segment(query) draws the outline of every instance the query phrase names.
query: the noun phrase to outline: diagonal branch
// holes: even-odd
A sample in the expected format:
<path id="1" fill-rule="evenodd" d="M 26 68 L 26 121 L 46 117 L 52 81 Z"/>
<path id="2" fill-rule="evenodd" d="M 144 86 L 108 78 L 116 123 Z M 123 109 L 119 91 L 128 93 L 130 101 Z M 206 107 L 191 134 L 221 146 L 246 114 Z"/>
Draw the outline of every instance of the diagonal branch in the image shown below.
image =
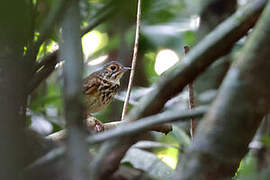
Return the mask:
<path id="1" fill-rule="evenodd" d="M 213 62 L 220 57 L 225 55 L 230 52 L 235 43 L 248 32 L 249 29 L 253 27 L 261 13 L 262 10 L 265 4 L 265 0 L 258 0 L 253 2 L 241 9 L 220 25 L 205 38 L 188 53 L 181 62 L 177 63 L 163 78 L 160 82 L 154 85 L 154 89 L 148 96 L 144 97 L 140 104 L 134 108 L 128 115 L 127 120 L 130 121 L 134 121 L 140 118 L 154 114 L 160 111 L 167 100 L 179 93 L 187 84 L 191 82 Z M 130 146 L 134 143 L 134 139 L 119 138 L 119 139 L 105 143 L 100 154 L 94 158 L 95 165 L 93 164 L 94 169 L 99 175 L 97 176 L 102 177 L 108 174 L 108 172 L 112 172 L 117 169 L 118 166 L 105 168 L 104 163 L 111 163 L 117 165 L 119 165 L 121 159 Z M 126 142 L 126 146 L 121 146 L 122 142 Z M 113 158 L 106 160 L 107 155 Z"/>
<path id="2" fill-rule="evenodd" d="M 240 53 L 234 60 L 234 63 L 227 74 L 219 91 L 218 95 L 212 104 L 210 109 L 199 126 L 194 138 L 194 142 L 181 163 L 181 167 L 176 179 L 186 180 L 189 179 L 231 179 L 235 174 L 243 157 L 248 151 L 248 146 L 261 122 L 264 115 L 269 112 L 270 104 L 270 84 L 265 82 L 269 81 L 270 57 L 270 46 L 269 48 L 270 36 L 269 34 L 270 30 L 270 1 L 254 1 L 258 4 L 268 2 L 266 7 L 254 30 L 250 35 Z"/>
<path id="3" fill-rule="evenodd" d="M 117 121 L 103 124 L 105 132 L 101 132 L 88 137 L 87 141 L 89 145 L 103 142 L 110 139 L 120 137 L 126 136 L 130 136 L 147 130 L 161 132 L 167 134 L 172 130 L 170 129 L 163 129 L 159 128 L 165 126 L 160 126 L 168 123 L 177 122 L 181 122 L 197 117 L 202 117 L 203 114 L 207 112 L 208 107 L 202 106 L 189 111 L 180 111 L 176 109 L 167 111 L 140 119 L 137 121 L 128 123 L 124 121 Z M 46 138 L 56 142 L 60 142 L 66 139 L 66 130 L 62 130 L 48 136 Z M 95 130 L 95 125 L 93 117 L 87 119 L 87 128 Z"/>
<path id="4" fill-rule="evenodd" d="M 229 52 L 234 43 L 247 33 L 250 28 L 252 28 L 260 14 L 265 4 L 265 0 L 257 0 L 249 6 L 241 10 L 222 24 L 197 46 L 193 48 L 191 52 L 185 57 L 184 64 L 178 64 L 170 73 L 166 75 L 162 81 L 155 85 L 156 89 L 147 97 L 139 105 L 134 108 L 132 113 L 128 115 L 129 120 L 134 120 L 140 117 L 146 116 L 146 114 L 153 114 L 159 111 L 163 105 L 171 96 L 169 90 L 174 95 L 200 74 L 212 62 L 219 57 Z M 109 141 L 112 143 L 105 143 L 106 147 L 102 147 L 102 152 L 94 159 L 97 164 L 95 165 L 95 169 L 99 168 L 98 173 L 104 173 L 108 172 L 107 166 L 102 166 L 103 164 L 115 162 L 117 159 L 121 160 L 118 156 L 122 156 L 133 143 L 127 142 L 126 146 L 123 149 L 123 141 L 119 142 L 124 138 L 119 138 L 119 140 Z M 162 104 L 156 106 L 157 101 L 161 101 Z M 105 158 L 112 154 L 116 156 L 109 156 L 113 158 L 107 159 Z M 165 85 L 169 85 L 170 88 L 164 88 Z M 164 92 L 165 96 L 158 96 Z M 215 51 L 213 51 L 213 47 L 215 47 Z M 151 107 L 152 103 L 155 106 Z M 115 149 L 118 153 L 115 154 Z M 139 114 L 135 115 L 137 111 Z M 150 110 L 146 110 L 147 107 Z M 190 63 L 185 64 L 186 62 Z"/>
<path id="5" fill-rule="evenodd" d="M 249 29 L 253 27 L 261 12 L 265 4 L 265 0 L 258 0 L 251 3 L 247 6 L 241 9 L 220 25 L 190 51 L 184 59 L 171 68 L 169 72 L 166 73 L 158 83 L 154 85 L 154 91 L 148 94 L 150 95 L 143 98 L 145 99 L 135 108 L 131 112 L 127 117 L 129 121 L 133 121 L 141 117 L 147 116 L 158 112 L 162 109 L 165 102 L 174 96 L 181 91 L 188 83 L 192 81 L 201 73 L 212 63 L 220 57 L 225 55 L 230 52 L 235 43 L 247 33 Z"/>
<path id="6" fill-rule="evenodd" d="M 172 131 L 172 126 L 168 124 L 159 123 L 158 125 L 152 126 L 145 124 L 142 125 L 145 126 L 146 126 L 147 130 L 152 131 L 154 131 L 162 133 L 167 134 Z M 67 136 L 66 129 L 63 129 L 47 136 L 46 138 L 54 142 L 62 142 L 67 139 L 66 138 Z M 109 131 L 123 125 L 123 124 L 127 124 L 126 122 L 119 120 L 121 121 L 115 121 L 107 123 L 102 124 L 102 125 L 104 132 Z M 97 122 L 98 120 L 94 117 L 88 117 L 86 121 L 86 125 L 87 129 L 91 130 L 91 132 L 92 132 L 103 133 L 99 131 L 97 131 L 96 125 L 97 127 Z M 125 125 L 125 130 L 128 135 L 129 131 L 129 130 L 126 129 L 126 127 Z M 164 123 L 166 122 L 165 118 L 171 118 L 170 116 L 168 117 L 164 117 Z M 180 118 L 183 116 L 179 115 Z M 191 115 L 192 117 L 192 112 Z"/>
<path id="7" fill-rule="evenodd" d="M 131 136 L 139 132 L 146 130 L 156 130 L 152 127 L 166 123 L 177 122 L 182 122 L 188 120 L 193 117 L 201 117 L 208 111 L 208 106 L 201 106 L 189 111 L 182 111 L 172 110 L 168 111 L 141 119 L 136 122 L 128 123 L 124 121 L 120 121 L 109 123 L 107 123 L 109 130 L 102 133 L 100 133 L 87 137 L 87 141 L 89 145 L 98 143 L 115 138 L 123 136 Z M 32 168 L 35 166 L 37 166 L 51 162 L 63 156 L 66 151 L 66 147 L 58 147 L 49 152 L 45 155 L 34 162 L 27 168 Z M 57 132 L 46 137 L 47 140 L 51 140 L 53 142 L 61 142 L 66 139 L 66 130 L 62 130 Z M 92 128 L 94 127 L 89 127 Z"/>
<path id="8" fill-rule="evenodd" d="M 144 118 L 141 119 L 135 122 L 125 123 L 123 123 L 116 128 L 113 129 L 109 131 L 105 131 L 105 132 L 90 136 L 91 137 L 87 138 L 87 142 L 91 145 L 92 144 L 100 143 L 110 139 L 126 136 L 129 136 L 140 133 L 154 126 L 166 123 L 178 122 L 186 120 L 188 120 L 191 118 L 200 117 L 206 112 L 208 108 L 206 107 L 201 107 L 188 111 L 186 111 L 172 110 L 161 113 Z"/>

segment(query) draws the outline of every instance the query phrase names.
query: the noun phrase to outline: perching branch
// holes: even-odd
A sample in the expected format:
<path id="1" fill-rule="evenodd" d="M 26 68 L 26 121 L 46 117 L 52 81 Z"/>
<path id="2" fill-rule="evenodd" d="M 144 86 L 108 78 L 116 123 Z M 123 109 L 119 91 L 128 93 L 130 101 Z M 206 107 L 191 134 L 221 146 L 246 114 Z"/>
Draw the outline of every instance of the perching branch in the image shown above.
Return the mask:
<path id="1" fill-rule="evenodd" d="M 191 118 L 197 117 L 201 117 L 205 112 L 207 112 L 208 107 L 201 107 L 196 109 L 188 111 L 171 110 L 166 112 L 151 116 L 144 118 L 141 119 L 135 122 L 131 122 L 129 123 L 125 122 L 120 125 L 114 129 L 93 135 L 86 139 L 89 144 L 94 144 L 103 142 L 110 139 L 137 134 L 155 126 L 158 125 L 166 123 L 178 122 L 188 120 Z"/>
<path id="2" fill-rule="evenodd" d="M 178 82 L 181 78 L 180 74 L 185 81 L 181 80 L 180 85 L 183 84 L 185 86 L 202 71 L 206 67 L 213 61 L 213 58 L 218 57 L 222 55 L 227 53 L 236 41 L 244 35 L 253 26 L 261 11 L 264 5 L 265 1 L 259 1 L 263 3 L 256 6 L 252 6 L 248 9 L 241 10 L 246 16 L 241 17 L 233 16 L 229 20 L 225 22 L 226 26 L 222 25 L 227 28 L 220 28 L 212 32 L 211 38 L 208 38 L 208 40 L 204 40 L 200 46 L 205 46 L 204 49 L 194 47 L 186 58 L 185 63 L 187 60 L 193 62 L 188 65 L 184 65 L 184 67 L 179 69 L 179 66 L 175 69 L 171 75 L 167 75 L 160 85 L 156 85 L 158 88 L 151 92 L 152 96 L 158 96 L 164 85 L 166 78 L 167 83 L 172 82 L 170 83 L 177 82 L 176 87 L 180 87 Z M 127 141 L 127 146 L 122 149 L 121 143 L 114 149 L 111 148 L 110 144 L 106 143 L 107 148 L 103 147 L 103 152 L 100 156 L 106 158 L 114 150 L 122 150 L 112 155 L 118 155 L 110 159 L 109 162 L 113 161 L 120 155 L 125 152 L 125 149 L 128 149 L 132 143 L 128 144 Z M 135 107 L 140 114 L 137 116 L 142 116 L 142 112 L 146 111 L 144 107 L 148 108 L 148 105 L 142 106 Z M 150 97 L 149 103 L 146 98 L 141 105 L 144 104 L 150 104 L 149 106 L 150 108 L 153 103 Z M 155 106 L 152 110 L 152 114 L 156 111 L 159 106 Z M 167 90 L 168 91 L 172 90 L 172 86 L 171 84 Z M 99 165 L 102 165 L 102 162 L 107 163 L 108 161 L 100 161 Z M 162 100 L 165 97 L 161 97 L 162 103 L 166 102 L 166 100 Z M 105 168 L 101 168 L 106 172 L 109 171 Z M 210 58 L 210 63 L 207 59 L 208 55 Z M 198 64 L 198 62 L 202 62 L 202 65 Z M 117 145 L 116 141 L 111 141 Z M 106 149 L 111 150 L 106 153 Z M 215 47 L 215 51 L 213 51 L 213 47 Z M 214 39 L 214 42 L 210 41 Z M 165 93 L 166 97 L 168 93 Z"/>
<path id="3" fill-rule="evenodd" d="M 147 130 L 159 132 L 165 134 L 167 134 L 172 131 L 172 126 L 168 124 L 164 124 L 160 123 L 160 124 L 147 128 L 149 129 Z M 120 121 L 115 121 L 111 122 L 103 124 L 104 131 L 107 131 L 119 127 L 117 126 L 121 126 L 126 122 Z M 90 117 L 85 121 L 87 121 L 86 124 L 87 128 L 88 128 L 94 131 L 98 132 L 96 126 L 96 121 L 99 121 L 94 117 Z M 99 123 L 101 123 L 100 121 Z"/>
<path id="4" fill-rule="evenodd" d="M 178 63 L 165 75 L 161 81 L 154 85 L 154 90 L 147 96 L 145 96 L 138 106 L 134 107 L 127 117 L 127 121 L 134 121 L 140 118 L 157 113 L 162 109 L 166 101 L 181 91 L 187 84 L 191 82 L 213 62 L 220 57 L 229 53 L 235 42 L 236 42 L 247 33 L 250 28 L 254 26 L 265 4 L 265 0 L 258 0 L 241 9 L 228 19 L 221 24 L 188 53 L 183 60 Z M 103 145 L 102 152 L 97 156 L 95 158 L 93 166 L 99 175 L 101 177 L 109 172 L 113 172 L 117 167 L 105 169 L 103 163 L 112 163 L 118 165 L 123 155 L 128 149 L 132 145 L 131 140 L 129 141 L 123 137 L 113 141 L 108 142 Z M 107 161 L 106 156 L 114 157 Z M 122 146 L 122 142 L 126 142 L 126 146 Z"/>
<path id="5" fill-rule="evenodd" d="M 120 137 L 125 135 L 129 136 L 135 133 L 145 130 L 150 130 L 159 131 L 159 129 L 155 129 L 156 126 L 166 123 L 182 121 L 188 120 L 192 117 L 202 117 L 203 114 L 207 112 L 208 107 L 204 106 L 188 111 L 183 111 L 175 113 L 176 110 L 172 110 L 168 111 L 141 119 L 136 122 L 128 123 L 124 121 L 118 121 L 104 124 L 105 128 L 105 132 L 96 134 L 88 137 L 87 140 L 89 145 L 94 144 L 105 141 L 105 140 L 109 140 L 113 138 Z M 41 165 L 58 158 L 63 155 L 66 151 L 65 147 L 61 147 L 54 149 L 50 152 L 36 161 L 31 166 Z M 63 142 L 63 140 L 66 140 L 67 135 L 66 130 L 62 130 L 57 132 L 46 137 L 46 139 L 55 142 Z M 88 128 L 94 129 L 94 117 L 90 117 L 86 123 Z"/>
<path id="6" fill-rule="evenodd" d="M 166 123 L 179 122 L 188 120 L 194 117 L 202 117 L 203 114 L 207 112 L 208 107 L 203 107 L 203 106 L 189 111 L 185 111 L 171 110 L 141 119 L 135 122 L 128 123 L 124 121 L 117 121 L 103 124 L 104 126 L 104 132 L 101 132 L 88 137 L 87 140 L 88 144 L 94 144 L 98 143 L 114 138 L 131 135 L 147 130 L 161 132 L 167 134 L 172 130 L 170 129 L 164 129 L 164 126 L 158 126 Z M 66 130 L 62 130 L 48 136 L 46 138 L 56 142 L 63 141 L 66 137 Z M 94 121 L 92 117 L 87 119 L 87 127 L 94 130 L 95 126 Z M 159 128 L 162 127 L 163 129 Z M 172 126 L 167 126 L 170 127 Z"/>
<path id="7" fill-rule="evenodd" d="M 202 106 L 189 111 L 182 111 L 172 110 L 168 111 L 155 115 L 140 119 L 136 122 L 128 123 L 124 121 L 120 121 L 104 124 L 105 128 L 105 132 L 96 134 L 88 137 L 87 141 L 89 145 L 98 143 L 115 138 L 123 136 L 130 136 L 136 133 L 141 132 L 145 130 L 157 130 L 152 128 L 156 126 L 164 123 L 179 122 L 187 120 L 193 117 L 202 117 L 205 112 L 206 114 L 208 107 L 206 106 Z M 66 148 L 62 147 L 54 149 L 50 152 L 36 161 L 30 166 L 27 168 L 31 168 L 35 166 L 39 166 L 55 160 L 60 157 L 66 152 Z M 66 135 L 66 130 L 62 130 L 57 132 L 46 137 L 46 139 L 55 142 L 62 142 L 66 139 L 67 133 Z M 92 125 L 92 122 L 89 122 L 87 127 L 94 128 L 94 125 Z M 91 119 L 88 121 L 92 121 Z"/>
<path id="8" fill-rule="evenodd" d="M 139 39 L 139 35 L 141 20 L 141 0 L 138 0 L 137 11 L 136 31 L 135 37 L 134 48 L 132 62 L 131 70 L 130 74 L 128 87 L 127 91 L 123 108 L 121 120 L 123 121 L 125 117 L 127 110 L 129 102 L 131 90 L 133 84 L 133 80 L 135 75 L 135 71 L 137 58 L 138 51 Z"/>

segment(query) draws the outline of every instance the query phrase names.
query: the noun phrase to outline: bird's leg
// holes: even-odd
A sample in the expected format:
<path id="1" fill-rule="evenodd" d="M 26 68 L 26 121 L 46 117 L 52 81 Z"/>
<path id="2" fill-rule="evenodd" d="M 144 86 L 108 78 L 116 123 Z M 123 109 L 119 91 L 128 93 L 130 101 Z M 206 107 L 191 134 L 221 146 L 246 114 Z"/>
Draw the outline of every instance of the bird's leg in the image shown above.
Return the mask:
<path id="1" fill-rule="evenodd" d="M 87 129 L 91 132 L 89 133 L 98 133 L 104 131 L 105 128 L 103 123 L 97 119 L 91 114 L 88 114 L 86 120 L 86 125 Z"/>

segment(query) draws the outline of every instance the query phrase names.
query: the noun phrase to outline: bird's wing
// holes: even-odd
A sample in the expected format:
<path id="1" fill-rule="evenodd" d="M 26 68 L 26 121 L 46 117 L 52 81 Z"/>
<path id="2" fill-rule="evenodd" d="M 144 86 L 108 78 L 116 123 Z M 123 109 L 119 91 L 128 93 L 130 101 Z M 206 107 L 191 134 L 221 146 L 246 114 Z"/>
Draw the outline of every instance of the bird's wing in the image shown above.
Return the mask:
<path id="1" fill-rule="evenodd" d="M 82 90 L 84 94 L 89 95 L 93 93 L 97 90 L 99 82 L 98 84 L 98 80 L 100 79 L 96 78 L 94 78 L 92 77 L 96 75 L 94 74 L 92 74 L 90 75 L 83 80 L 83 85 Z"/>

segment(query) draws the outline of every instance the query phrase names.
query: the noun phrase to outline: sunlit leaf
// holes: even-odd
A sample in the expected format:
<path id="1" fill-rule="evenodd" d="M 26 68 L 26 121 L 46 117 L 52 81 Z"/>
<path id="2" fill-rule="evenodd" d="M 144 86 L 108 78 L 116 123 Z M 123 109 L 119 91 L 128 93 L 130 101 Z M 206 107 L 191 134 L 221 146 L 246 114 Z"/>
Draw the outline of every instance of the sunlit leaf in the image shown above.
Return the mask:
<path id="1" fill-rule="evenodd" d="M 174 173 L 173 169 L 168 166 L 163 162 L 155 155 L 152 153 L 135 148 L 130 148 L 125 157 L 123 158 L 122 162 L 128 162 L 132 164 L 135 168 L 141 169 L 145 171 L 150 175 L 158 177 L 166 180 L 167 179 L 172 179 L 174 174 Z"/>

